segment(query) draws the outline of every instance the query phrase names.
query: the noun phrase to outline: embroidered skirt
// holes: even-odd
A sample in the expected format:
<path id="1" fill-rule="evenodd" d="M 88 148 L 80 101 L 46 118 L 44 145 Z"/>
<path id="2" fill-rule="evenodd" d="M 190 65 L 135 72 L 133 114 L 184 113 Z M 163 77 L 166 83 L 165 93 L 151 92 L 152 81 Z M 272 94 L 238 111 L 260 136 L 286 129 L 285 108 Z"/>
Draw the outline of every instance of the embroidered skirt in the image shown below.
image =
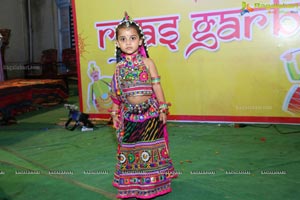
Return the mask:
<path id="1" fill-rule="evenodd" d="M 117 157 L 118 161 L 116 166 L 116 170 L 114 174 L 113 186 L 117 188 L 118 190 L 117 198 L 137 198 L 146 199 L 151 198 L 171 192 L 171 179 L 177 177 L 169 153 L 167 137 L 167 131 L 166 126 L 160 121 L 158 116 L 154 117 L 150 117 L 144 120 L 132 121 L 125 118 L 123 123 L 124 131 L 124 135 L 118 149 Z M 141 113 L 147 112 L 151 106 L 145 106 L 145 110 Z"/>

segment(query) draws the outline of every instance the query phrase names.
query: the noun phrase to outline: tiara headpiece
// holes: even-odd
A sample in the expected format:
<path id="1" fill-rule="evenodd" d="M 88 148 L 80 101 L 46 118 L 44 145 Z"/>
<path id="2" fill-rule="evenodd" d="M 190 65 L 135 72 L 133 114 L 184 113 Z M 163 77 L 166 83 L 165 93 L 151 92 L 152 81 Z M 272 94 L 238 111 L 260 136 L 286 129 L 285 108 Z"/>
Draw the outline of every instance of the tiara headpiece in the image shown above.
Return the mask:
<path id="1" fill-rule="evenodd" d="M 141 26 L 140 26 L 138 22 L 137 22 L 132 19 L 131 18 L 125 10 L 124 14 L 124 18 L 119 23 L 116 27 L 116 32 L 118 28 L 125 23 L 125 26 L 128 28 L 133 24 L 137 26 L 139 30 L 143 40 L 143 46 L 142 44 L 139 48 L 139 51 L 143 57 L 149 57 L 148 52 L 147 45 L 145 40 L 145 36 Z M 117 52 L 119 50 L 116 46 L 116 52 L 117 62 L 120 60 L 119 57 L 120 52 Z"/>

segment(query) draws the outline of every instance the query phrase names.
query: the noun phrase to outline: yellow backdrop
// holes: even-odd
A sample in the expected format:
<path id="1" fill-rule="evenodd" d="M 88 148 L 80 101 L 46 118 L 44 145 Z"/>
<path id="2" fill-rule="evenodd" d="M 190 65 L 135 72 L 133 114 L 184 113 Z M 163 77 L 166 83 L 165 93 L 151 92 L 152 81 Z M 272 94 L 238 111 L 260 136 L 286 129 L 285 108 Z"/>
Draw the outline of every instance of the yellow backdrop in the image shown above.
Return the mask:
<path id="1" fill-rule="evenodd" d="M 258 1 L 214 0 L 210 1 L 190 0 L 121 0 L 100 1 L 96 0 L 73 0 L 73 9 L 75 16 L 75 28 L 79 64 L 81 110 L 95 117 L 107 116 L 107 109 L 111 104 L 109 97 L 109 83 L 115 67 L 114 55 L 115 51 L 114 32 L 115 26 L 124 17 L 124 11 L 128 12 L 130 16 L 139 22 L 144 29 L 149 47 L 149 55 L 155 62 L 162 79 L 162 84 L 167 100 L 172 103 L 170 110 L 171 115 L 169 119 L 178 120 L 201 121 L 265 122 L 272 123 L 300 123 L 300 71 L 299 67 L 300 59 L 300 4 L 295 1 Z"/>

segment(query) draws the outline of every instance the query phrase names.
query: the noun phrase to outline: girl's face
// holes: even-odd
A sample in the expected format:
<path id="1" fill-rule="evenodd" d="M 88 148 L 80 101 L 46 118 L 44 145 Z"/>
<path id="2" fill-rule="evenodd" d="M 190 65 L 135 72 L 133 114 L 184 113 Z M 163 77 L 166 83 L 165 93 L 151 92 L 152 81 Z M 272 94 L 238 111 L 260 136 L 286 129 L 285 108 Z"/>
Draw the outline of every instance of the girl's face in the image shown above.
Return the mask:
<path id="1" fill-rule="evenodd" d="M 142 39 L 139 36 L 136 30 L 136 29 L 130 27 L 128 28 L 120 28 L 118 31 L 117 46 L 121 49 L 123 53 L 130 55 L 135 53 L 137 52 L 139 47 L 142 43 Z"/>

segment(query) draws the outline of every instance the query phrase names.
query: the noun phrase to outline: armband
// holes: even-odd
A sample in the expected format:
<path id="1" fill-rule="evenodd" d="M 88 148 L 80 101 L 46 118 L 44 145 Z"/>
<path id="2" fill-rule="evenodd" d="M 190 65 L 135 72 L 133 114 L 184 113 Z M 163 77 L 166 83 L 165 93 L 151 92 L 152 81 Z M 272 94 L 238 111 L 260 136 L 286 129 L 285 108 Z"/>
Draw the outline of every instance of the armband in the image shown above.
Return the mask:
<path id="1" fill-rule="evenodd" d="M 156 76 L 158 77 L 152 77 L 151 79 L 151 83 L 154 84 L 160 84 L 160 76 Z"/>

